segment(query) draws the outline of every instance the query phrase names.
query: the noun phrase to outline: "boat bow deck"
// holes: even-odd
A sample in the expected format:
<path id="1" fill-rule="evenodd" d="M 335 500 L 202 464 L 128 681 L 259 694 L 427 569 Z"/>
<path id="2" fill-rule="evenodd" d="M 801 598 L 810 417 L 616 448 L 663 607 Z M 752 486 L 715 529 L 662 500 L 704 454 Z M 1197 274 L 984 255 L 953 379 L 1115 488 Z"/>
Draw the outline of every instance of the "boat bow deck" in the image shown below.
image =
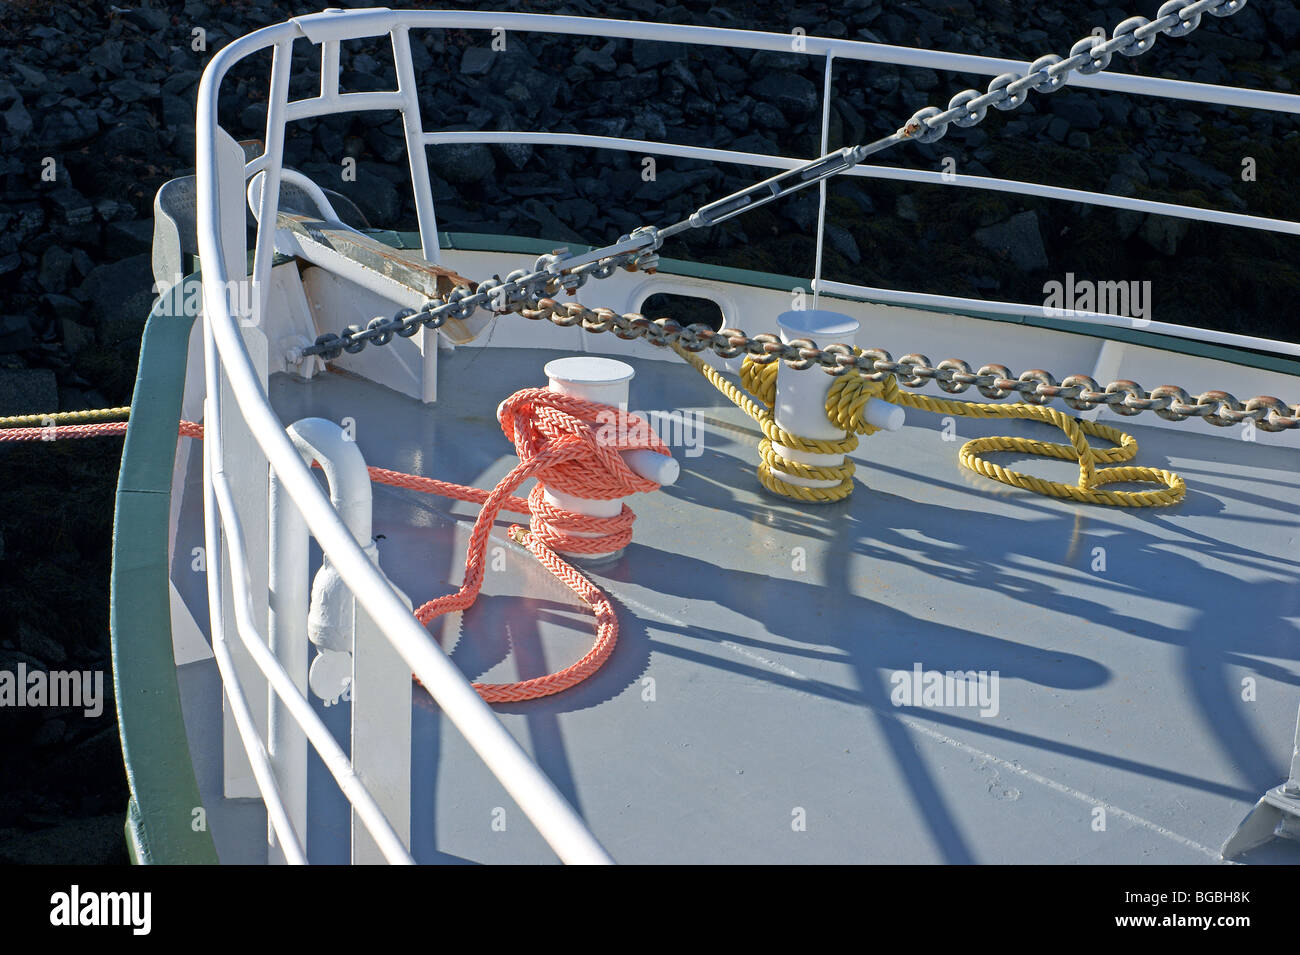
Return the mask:
<path id="1" fill-rule="evenodd" d="M 1073 504 L 1005 487 L 960 469 L 939 417 L 913 413 L 902 432 L 866 438 L 857 452 L 858 487 L 848 502 L 797 506 L 759 490 L 753 471 L 758 434 L 752 423 L 682 364 L 633 359 L 632 409 L 684 410 L 704 424 L 700 454 L 674 447 L 684 473 L 674 488 L 635 497 L 636 537 L 621 559 L 589 573 L 614 600 L 621 626 L 618 648 L 603 671 L 563 695 L 495 709 L 618 860 L 629 862 L 1207 862 L 1262 792 L 1285 776 L 1296 700 L 1300 590 L 1300 482 L 1289 450 L 1133 425 L 1142 462 L 1182 472 L 1190 491 L 1178 508 L 1130 510 Z M 541 384 L 545 352 L 495 347 L 444 355 L 435 409 L 348 374 L 272 379 L 271 400 L 286 424 L 306 415 L 353 420 L 367 463 L 487 488 L 517 460 L 494 419 L 496 404 L 518 388 Z M 473 609 L 433 623 L 433 633 L 471 679 L 491 683 L 540 675 L 581 657 L 593 639 L 590 620 L 573 595 L 508 538 L 503 518 L 488 550 L 495 564 Z M 412 841 L 418 861 L 553 861 L 553 854 L 431 700 L 417 689 L 414 712 Z M 385 573 L 418 603 L 458 586 L 474 505 L 377 485 L 374 523 Z M 895 706 L 895 699 L 916 669 L 997 673 L 996 712 L 970 707 Z M 348 806 L 313 755 L 310 845 L 313 861 L 347 860 Z M 962 420 L 957 434 L 1036 433 L 1029 424 Z M 1074 464 L 1021 458 L 1032 472 L 1072 480 Z M 1277 842 L 1254 853 L 1260 861 L 1300 861 L 1300 848 Z M 346 740 L 346 705 L 322 711 Z"/>

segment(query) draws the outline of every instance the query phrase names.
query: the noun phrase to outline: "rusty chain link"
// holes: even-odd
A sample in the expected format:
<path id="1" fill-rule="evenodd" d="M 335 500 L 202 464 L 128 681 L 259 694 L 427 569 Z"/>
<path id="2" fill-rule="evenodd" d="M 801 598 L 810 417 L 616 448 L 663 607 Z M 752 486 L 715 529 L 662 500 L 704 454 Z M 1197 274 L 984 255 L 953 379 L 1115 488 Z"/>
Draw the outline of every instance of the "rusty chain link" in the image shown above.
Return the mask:
<path id="1" fill-rule="evenodd" d="M 881 148 L 908 139 L 929 143 L 943 136 L 950 122 L 965 128 L 981 121 L 990 105 L 1002 111 L 1020 106 L 1029 90 L 1047 94 L 1063 86 L 1070 71 L 1091 74 L 1105 69 L 1115 52 L 1131 57 L 1149 51 L 1158 35 L 1185 36 L 1199 25 L 1202 13 L 1224 18 L 1241 10 L 1248 0 L 1165 0 L 1154 21 L 1134 16 L 1117 25 L 1109 41 L 1090 35 L 1074 44 L 1067 59 L 1050 54 L 1034 61 L 1026 75 L 1004 74 L 991 81 L 987 94 L 970 89 L 954 95 L 946 111 L 930 106 L 916 113 L 897 133 L 867 146 L 851 147 L 700 209 L 690 219 L 663 229 L 646 225 L 620 238 L 617 244 L 582 256 L 570 266 L 567 248 L 538 258 L 531 273 L 523 269 L 478 284 L 459 287 L 443 300 L 431 299 L 418 311 L 404 309 L 391 318 L 376 317 L 364 326 L 351 325 L 341 334 L 324 334 L 298 354 L 329 360 L 401 337 L 411 337 L 421 326 L 435 330 L 450 318 L 466 319 L 480 306 L 498 314 L 517 313 L 529 318 L 597 333 L 611 331 L 624 340 L 643 338 L 660 347 L 676 344 L 693 353 L 709 349 L 723 359 L 745 354 L 762 365 L 779 359 L 796 371 L 818 366 L 833 376 L 854 369 L 877 381 L 893 373 L 900 384 L 917 390 L 933 379 L 946 393 L 959 394 L 973 386 L 993 401 L 1015 393 L 1020 401 L 1042 405 L 1059 398 L 1076 411 L 1105 406 L 1125 417 L 1151 411 L 1172 422 L 1196 416 L 1223 428 L 1251 419 L 1260 430 L 1273 432 L 1300 427 L 1300 405 L 1287 405 L 1273 396 L 1260 396 L 1243 403 L 1227 392 L 1207 391 L 1194 398 L 1177 386 L 1161 386 L 1148 393 L 1133 380 L 1112 381 L 1103 389 L 1091 376 L 1073 375 L 1058 383 L 1049 372 L 1034 368 L 1013 379 L 1005 366 L 988 364 L 974 372 L 966 362 L 952 358 L 933 366 L 925 355 L 909 354 L 895 361 L 887 351 L 835 344 L 820 348 L 807 338 L 784 344 L 776 334 L 749 335 L 738 329 L 715 330 L 704 324 L 681 325 L 672 320 L 554 301 L 561 290 L 573 294 L 591 278 L 606 279 L 618 269 L 655 271 L 662 239 L 690 226 L 714 224 L 780 195 L 841 172 Z M 770 185 L 791 178 L 792 185 Z"/>
<path id="2" fill-rule="evenodd" d="M 1090 376 L 1072 375 L 1059 382 L 1047 370 L 1031 369 L 1014 378 L 1007 367 L 990 363 L 973 372 L 967 362 L 951 358 L 934 366 L 926 355 L 908 354 L 896 360 L 885 349 L 858 349 L 843 343 L 820 348 L 806 338 L 784 343 L 772 332 L 752 336 L 734 327 L 715 330 L 704 324 L 682 325 L 669 317 L 650 319 L 638 313 L 619 314 L 608 308 L 589 308 L 579 303 L 543 298 L 535 306 L 514 309 L 531 321 L 547 320 L 564 327 L 581 326 L 584 331 L 596 333 L 611 331 L 622 340 L 644 339 L 657 346 L 677 345 L 690 352 L 711 351 L 723 359 L 747 355 L 760 365 L 780 360 L 795 371 L 818 367 L 834 377 L 855 369 L 876 382 L 893 373 L 900 384 L 917 390 L 933 379 L 948 394 L 960 394 L 974 385 L 984 397 L 995 400 L 1015 394 L 1020 401 L 1042 405 L 1059 398 L 1074 410 L 1085 411 L 1104 405 L 1121 415 L 1134 416 L 1148 410 L 1171 422 L 1195 416 L 1221 428 L 1252 420 L 1260 430 L 1274 432 L 1300 427 L 1300 404 L 1287 405 L 1277 398 L 1263 395 L 1243 402 L 1225 391 L 1207 391 L 1194 398 L 1180 387 L 1165 385 L 1148 392 L 1133 380 L 1115 380 L 1103 388 Z"/>

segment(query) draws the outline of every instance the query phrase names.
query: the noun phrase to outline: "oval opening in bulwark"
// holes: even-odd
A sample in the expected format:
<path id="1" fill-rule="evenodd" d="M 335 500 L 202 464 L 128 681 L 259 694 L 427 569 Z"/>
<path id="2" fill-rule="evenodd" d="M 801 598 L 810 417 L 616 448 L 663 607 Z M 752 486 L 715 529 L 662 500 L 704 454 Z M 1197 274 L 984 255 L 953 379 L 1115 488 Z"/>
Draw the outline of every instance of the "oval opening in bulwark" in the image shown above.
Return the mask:
<path id="1" fill-rule="evenodd" d="M 646 298 L 638 311 L 651 320 L 665 317 L 672 318 L 684 327 L 691 324 L 705 324 L 715 331 L 720 330 L 723 326 L 723 316 L 720 306 L 715 302 L 704 297 L 667 293 L 656 293 Z"/>

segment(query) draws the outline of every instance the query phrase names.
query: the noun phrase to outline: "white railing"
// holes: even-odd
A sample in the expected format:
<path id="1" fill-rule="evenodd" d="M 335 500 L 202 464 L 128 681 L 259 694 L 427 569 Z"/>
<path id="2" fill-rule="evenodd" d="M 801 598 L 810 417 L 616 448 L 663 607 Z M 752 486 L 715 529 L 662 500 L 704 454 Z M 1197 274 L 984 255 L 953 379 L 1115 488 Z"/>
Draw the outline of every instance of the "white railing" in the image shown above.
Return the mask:
<path id="1" fill-rule="evenodd" d="M 411 28 L 499 29 L 801 53 L 823 59 L 821 146 L 827 152 L 833 68 L 836 59 L 991 75 L 1027 69 L 1025 62 L 820 37 L 562 16 L 462 11 L 395 11 L 380 9 L 312 14 L 257 31 L 224 47 L 211 61 L 200 85 L 197 117 L 198 239 L 203 271 L 207 376 L 205 468 L 208 553 L 228 551 L 236 633 L 275 692 L 314 745 L 388 859 L 410 862 L 405 847 L 320 720 L 267 647 L 254 617 L 242 529 L 222 452 L 222 377 L 254 439 L 345 583 L 447 714 L 560 856 L 567 861 L 608 862 L 607 856 L 554 786 L 531 761 L 389 586 L 331 506 L 270 406 L 224 291 L 245 273 L 243 192 L 222 188 L 222 148 L 229 140 L 218 120 L 218 92 L 233 64 L 269 47 L 273 52 L 264 152 L 237 171 L 239 183 L 264 170 L 251 281 L 255 322 L 266 307 L 287 122 L 358 110 L 396 109 L 402 118 L 424 257 L 436 263 L 440 252 L 425 147 L 454 142 L 556 144 L 694 158 L 774 169 L 792 169 L 808 159 L 611 137 L 522 131 L 433 132 L 423 127 L 409 45 Z M 848 175 L 985 189 L 1159 214 L 1294 235 L 1300 233 L 1300 223 L 998 178 L 860 165 Z M 210 561 L 209 584 L 213 642 L 234 716 L 277 838 L 290 862 L 305 858 L 299 833 L 294 832 L 226 645 L 219 562 Z M 1300 95 L 1103 72 L 1069 77 L 1070 86 L 1300 114 Z M 821 270 L 826 218 L 826 182 L 821 183 L 813 290 L 875 301 L 962 311 L 1041 314 L 1041 306 L 899 291 L 822 280 Z M 397 90 L 349 93 L 339 90 L 340 45 L 346 40 L 389 36 L 398 84 Z M 321 46 L 321 92 L 303 100 L 288 100 L 292 44 L 299 39 Z M 1299 345 L 1151 321 L 1146 331 L 1300 355 Z M 1128 322 L 1122 315 L 1085 315 L 1104 323 Z M 435 361 L 437 349 L 426 349 L 426 362 Z"/>

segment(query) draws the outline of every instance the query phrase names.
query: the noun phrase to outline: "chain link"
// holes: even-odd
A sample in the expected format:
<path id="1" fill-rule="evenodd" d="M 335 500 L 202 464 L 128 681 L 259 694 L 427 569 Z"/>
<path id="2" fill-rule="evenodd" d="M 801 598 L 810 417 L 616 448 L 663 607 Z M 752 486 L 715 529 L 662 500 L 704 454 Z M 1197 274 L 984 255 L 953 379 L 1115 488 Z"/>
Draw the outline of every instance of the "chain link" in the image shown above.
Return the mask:
<path id="1" fill-rule="evenodd" d="M 474 288 L 458 287 L 444 299 L 430 299 L 418 311 L 404 310 L 389 319 L 379 315 L 364 326 L 350 325 L 343 334 L 325 333 L 297 354 L 334 360 L 344 352 L 356 354 L 369 344 L 384 345 L 396 336 L 409 337 L 421 328 L 438 329 L 450 318 L 465 320 L 480 306 L 497 314 L 514 311 L 564 290 L 572 294 L 591 278 L 604 279 L 620 269 L 655 271 L 661 241 L 686 229 L 711 225 L 845 171 L 874 153 L 907 139 L 929 143 L 944 137 L 950 123 L 969 128 L 983 120 L 990 105 L 1002 111 L 1021 106 L 1029 89 L 1048 94 L 1064 85 L 1073 70 L 1088 75 L 1105 69 L 1115 52 L 1134 57 L 1150 49 L 1157 35 L 1185 36 L 1199 25 L 1202 13 L 1224 18 L 1241 10 L 1248 0 L 1168 0 L 1159 9 L 1156 21 L 1134 16 L 1117 25 L 1109 41 L 1090 36 L 1077 41 L 1067 59 L 1051 54 L 1037 58 L 1024 76 L 1008 72 L 993 79 L 986 94 L 970 88 L 953 96 L 946 111 L 930 105 L 919 111 L 896 133 L 870 144 L 847 147 L 699 209 L 687 219 L 662 229 L 645 225 L 624 236 L 616 244 L 572 258 L 566 248 L 538 258 L 531 273 L 517 269 L 503 281 L 497 275 Z"/>
<path id="2" fill-rule="evenodd" d="M 552 297 L 562 291 L 573 294 L 590 280 L 607 278 L 618 269 L 655 271 L 662 236 L 680 231 L 686 222 L 663 230 L 647 225 L 621 237 L 615 247 L 632 242 L 636 247 L 602 256 L 598 249 L 571 267 L 567 248 L 539 257 L 532 272 L 522 270 L 454 290 L 443 300 L 431 299 L 419 310 L 404 309 L 391 318 L 376 317 L 364 326 L 350 325 L 343 334 L 323 334 L 300 354 L 329 360 L 416 333 L 421 327 L 437 329 L 450 318 L 465 320 L 480 306 L 498 315 L 510 313 L 597 333 L 610 331 L 623 340 L 642 338 L 659 347 L 677 345 L 692 353 L 710 350 L 723 359 L 746 354 L 761 365 L 779 360 L 797 371 L 817 366 L 835 377 L 853 369 L 878 382 L 891 373 L 906 387 L 920 388 L 933 379 L 947 393 L 960 394 L 973 385 L 987 398 L 997 400 L 1015 393 L 1021 401 L 1042 405 L 1059 398 L 1075 410 L 1090 410 L 1103 405 L 1124 416 L 1151 411 L 1172 422 L 1196 416 L 1222 428 L 1250 420 L 1265 432 L 1300 428 L 1300 405 L 1287 405 L 1272 396 L 1260 396 L 1243 403 L 1227 392 L 1209 391 L 1194 398 L 1177 386 L 1162 386 L 1148 393 L 1132 380 L 1113 381 L 1103 389 L 1089 376 L 1073 375 L 1058 383 L 1049 372 L 1034 368 L 1013 379 L 1007 367 L 987 364 L 974 373 L 966 362 L 951 358 L 933 367 L 926 356 L 910 354 L 896 361 L 883 349 L 859 350 L 841 343 L 819 348 L 807 338 L 785 344 L 771 332 L 752 336 L 738 329 L 715 330 L 704 324 L 681 325 L 671 318 L 649 319 L 637 313 L 619 314 L 608 308 L 592 309 L 575 302 L 559 303 Z M 944 137 L 950 124 L 968 128 L 984 120 L 989 107 L 1004 111 L 1021 106 L 1029 90 L 1047 94 L 1064 86 L 1071 72 L 1089 75 L 1105 70 L 1115 53 L 1132 57 L 1149 51 L 1158 35 L 1184 37 L 1198 27 L 1203 13 L 1225 18 L 1242 10 L 1248 0 L 1166 0 L 1153 20 L 1134 16 L 1118 24 L 1107 41 L 1091 35 L 1076 42 L 1065 59 L 1051 53 L 1036 59 L 1025 74 L 1006 73 L 992 79 L 985 93 L 970 88 L 952 97 L 946 110 L 930 106 L 919 111 L 893 136 L 817 160 L 798 171 L 803 186 L 838 173 L 874 152 L 900 141 L 932 142 Z M 736 205 L 725 217 L 759 203 L 730 197 L 710 205 Z M 725 216 L 701 216 L 699 224 L 714 224 Z"/>
<path id="3" fill-rule="evenodd" d="M 1287 405 L 1276 397 L 1260 396 L 1243 403 L 1227 392 L 1209 390 L 1193 398 L 1180 387 L 1165 385 L 1148 392 L 1131 380 L 1116 380 L 1103 387 L 1089 376 L 1072 375 L 1059 382 L 1047 370 L 1031 369 L 1014 378 L 1007 367 L 990 363 L 973 372 L 965 361 L 950 358 L 934 366 L 925 355 L 909 354 L 895 360 L 885 349 L 857 349 L 842 343 L 819 348 L 807 338 L 784 343 L 771 332 L 751 336 L 735 327 L 716 330 L 702 323 L 683 326 L 672 318 L 650 319 L 639 313 L 618 314 L 607 308 L 592 309 L 579 303 L 543 298 L 534 306 L 518 310 L 524 318 L 567 326 L 579 325 L 590 333 L 610 332 L 625 340 L 642 338 L 659 347 L 676 345 L 690 352 L 711 351 L 723 359 L 746 355 L 761 365 L 780 360 L 795 371 L 817 367 L 835 377 L 853 370 L 876 382 L 894 374 L 900 384 L 917 390 L 933 380 L 947 393 L 959 394 L 974 385 L 986 399 L 998 400 L 1014 394 L 1019 401 L 1043 405 L 1059 398 L 1076 411 L 1087 411 L 1103 405 L 1121 415 L 1132 416 L 1151 410 L 1167 420 L 1180 421 L 1193 416 L 1225 428 L 1251 419 L 1260 430 L 1272 432 L 1300 428 L 1300 404 Z"/>
<path id="4" fill-rule="evenodd" d="M 1140 16 L 1130 17 L 1115 27 L 1110 38 L 1105 40 L 1093 35 L 1082 38 L 1072 46 L 1068 58 L 1050 54 L 1035 59 L 1026 74 L 1006 73 L 994 78 L 983 93 L 975 89 L 962 90 L 950 99 L 947 110 L 930 105 L 918 111 L 898 130 L 897 137 L 924 143 L 934 142 L 946 135 L 950 123 L 965 128 L 983 121 L 989 106 L 1002 110 L 1014 109 L 1022 105 L 1029 90 L 1045 94 L 1062 88 L 1073 71 L 1088 76 L 1106 69 L 1115 53 L 1131 57 L 1150 51 L 1159 35 L 1183 37 L 1198 27 L 1205 12 L 1217 17 L 1231 16 L 1245 7 L 1247 0 L 1168 0 L 1159 9 L 1155 21 Z"/>

